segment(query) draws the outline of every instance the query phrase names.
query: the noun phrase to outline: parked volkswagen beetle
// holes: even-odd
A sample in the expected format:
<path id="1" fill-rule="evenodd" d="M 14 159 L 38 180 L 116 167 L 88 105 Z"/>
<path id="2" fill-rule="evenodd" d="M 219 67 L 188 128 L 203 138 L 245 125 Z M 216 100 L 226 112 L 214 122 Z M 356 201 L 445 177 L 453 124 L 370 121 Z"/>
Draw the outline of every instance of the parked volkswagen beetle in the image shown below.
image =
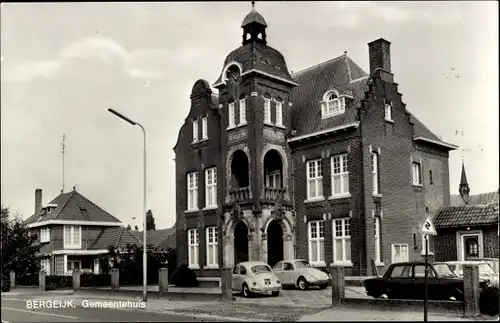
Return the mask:
<path id="1" fill-rule="evenodd" d="M 263 262 L 257 261 L 248 261 L 239 263 L 234 267 L 232 277 L 232 287 L 233 291 L 237 291 L 242 293 L 244 297 L 250 297 L 254 294 L 267 294 L 271 293 L 274 297 L 279 296 L 281 288 L 281 283 L 277 276 L 274 273 L 270 266 Z"/>
<path id="2" fill-rule="evenodd" d="M 279 262 L 274 266 L 273 270 L 278 278 L 281 280 L 281 284 L 291 286 L 297 287 L 302 290 L 306 290 L 310 286 L 318 286 L 322 289 L 326 288 L 330 281 L 330 276 L 324 272 L 315 268 L 311 267 L 307 261 L 302 259 L 293 259 L 291 260 L 284 260 Z"/>

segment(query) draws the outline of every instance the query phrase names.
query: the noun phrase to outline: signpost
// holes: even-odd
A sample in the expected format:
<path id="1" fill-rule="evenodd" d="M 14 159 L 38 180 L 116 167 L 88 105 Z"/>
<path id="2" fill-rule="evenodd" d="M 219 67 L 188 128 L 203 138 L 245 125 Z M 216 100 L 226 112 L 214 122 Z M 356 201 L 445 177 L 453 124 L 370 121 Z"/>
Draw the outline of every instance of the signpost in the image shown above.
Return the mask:
<path id="1" fill-rule="evenodd" d="M 425 287 L 424 310 L 424 322 L 427 322 L 428 312 L 427 314 L 428 300 L 428 236 L 431 235 L 435 236 L 437 233 L 434 225 L 431 220 L 429 216 L 428 216 L 425 221 L 422 227 L 421 232 L 424 236 L 425 238 Z"/>

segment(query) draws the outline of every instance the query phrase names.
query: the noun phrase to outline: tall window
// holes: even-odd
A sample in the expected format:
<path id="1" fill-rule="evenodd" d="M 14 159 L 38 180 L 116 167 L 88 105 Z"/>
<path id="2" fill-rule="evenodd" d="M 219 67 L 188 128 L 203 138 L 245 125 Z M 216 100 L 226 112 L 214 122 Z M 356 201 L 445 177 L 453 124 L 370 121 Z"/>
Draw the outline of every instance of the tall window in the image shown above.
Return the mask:
<path id="1" fill-rule="evenodd" d="M 280 171 L 274 171 L 266 174 L 266 187 L 275 188 L 280 188 L 281 186 L 281 176 Z"/>
<path id="2" fill-rule="evenodd" d="M 189 229 L 188 232 L 188 251 L 189 265 L 187 265 L 191 268 L 194 267 L 199 267 L 199 230 L 197 229 Z"/>
<path id="3" fill-rule="evenodd" d="M 325 259 L 324 258 L 324 221 L 313 221 L 309 223 L 308 229 L 309 245 L 309 262 L 312 264 L 319 264 L 324 263 Z"/>
<path id="4" fill-rule="evenodd" d="M 336 219 L 333 221 L 334 225 L 333 236 L 333 247 L 334 263 L 351 263 L 351 246 L 350 223 L 350 218 L 345 218 L 343 219 Z"/>
<path id="5" fill-rule="evenodd" d="M 345 112 L 345 101 L 344 97 L 340 98 L 338 96 L 335 92 L 330 92 L 325 98 L 324 102 L 321 103 L 322 118 L 325 118 L 341 114 Z"/>
<path id="6" fill-rule="evenodd" d="M 264 98 L 264 123 L 266 123 L 270 124 L 271 122 L 271 102 L 269 98 Z"/>
<path id="7" fill-rule="evenodd" d="M 375 216 L 374 221 L 374 234 L 375 254 L 375 262 L 381 263 L 381 247 L 380 228 L 380 218 Z"/>
<path id="8" fill-rule="evenodd" d="M 349 194 L 349 175 L 347 167 L 348 158 L 346 153 L 342 155 L 339 155 L 331 157 L 332 181 L 332 196 L 338 196 L 345 195 Z"/>
<path id="9" fill-rule="evenodd" d="M 378 159 L 378 155 L 376 152 L 372 152 L 372 178 L 373 190 L 373 194 L 379 194 L 379 179 L 378 170 L 379 166 Z"/>
<path id="10" fill-rule="evenodd" d="M 283 103 L 279 101 L 277 101 L 276 104 L 275 109 L 276 107 L 276 125 L 278 126 L 282 126 L 283 124 L 283 118 L 282 109 Z"/>
<path id="11" fill-rule="evenodd" d="M 408 244 L 393 244 L 392 247 L 392 263 L 405 262 L 407 262 L 409 258 L 408 251 Z"/>
<path id="12" fill-rule="evenodd" d="M 63 275 L 65 274 L 64 269 L 65 271 L 65 266 L 64 261 L 65 261 L 64 257 L 66 256 L 62 255 L 56 255 L 55 258 L 55 274 L 58 275 Z"/>
<path id="13" fill-rule="evenodd" d="M 80 249 L 81 247 L 81 226 L 64 226 L 64 249 Z"/>
<path id="14" fill-rule="evenodd" d="M 202 120 L 202 139 L 208 139 L 208 135 L 207 122 L 207 117 L 203 117 Z"/>
<path id="15" fill-rule="evenodd" d="M 197 210 L 198 208 L 198 176 L 197 172 L 191 172 L 187 174 L 188 199 L 188 210 Z"/>
<path id="16" fill-rule="evenodd" d="M 218 246 L 217 227 L 207 227 L 206 230 L 207 252 L 207 257 L 206 255 L 207 262 L 207 266 L 211 266 L 215 267 L 218 266 Z"/>
<path id="17" fill-rule="evenodd" d="M 50 240 L 50 229 L 48 228 L 42 228 L 40 231 L 40 242 L 49 242 Z"/>
<path id="18" fill-rule="evenodd" d="M 385 120 L 392 121 L 392 105 L 390 103 L 386 103 L 384 104 L 385 110 Z"/>
<path id="19" fill-rule="evenodd" d="M 216 168 L 214 167 L 205 170 L 205 194 L 206 204 L 205 202 L 206 207 L 213 207 L 217 206 L 217 175 Z"/>
<path id="20" fill-rule="evenodd" d="M 41 264 L 40 262 L 41 268 L 47 273 L 45 274 L 49 275 L 51 274 L 50 269 L 50 258 L 43 258 L 45 259 L 41 259 Z"/>
<path id="21" fill-rule="evenodd" d="M 235 106 L 234 102 L 230 103 L 229 102 L 228 108 L 229 126 L 229 128 L 231 128 L 235 127 Z"/>
<path id="22" fill-rule="evenodd" d="M 239 118 L 240 116 L 239 123 L 240 125 L 245 124 L 246 124 L 246 101 L 245 99 L 241 99 L 239 102 Z"/>
<path id="23" fill-rule="evenodd" d="M 420 163 L 416 162 L 412 162 L 412 184 L 417 185 L 421 185 L 421 167 Z"/>
<path id="24" fill-rule="evenodd" d="M 199 141 L 198 140 L 198 131 L 199 133 L 198 126 L 198 120 L 193 120 L 193 142 Z"/>
<path id="25" fill-rule="evenodd" d="M 322 169 L 321 158 L 316 160 L 311 160 L 306 163 L 307 171 L 307 195 L 308 199 L 315 199 L 323 197 L 323 188 L 322 173 Z"/>

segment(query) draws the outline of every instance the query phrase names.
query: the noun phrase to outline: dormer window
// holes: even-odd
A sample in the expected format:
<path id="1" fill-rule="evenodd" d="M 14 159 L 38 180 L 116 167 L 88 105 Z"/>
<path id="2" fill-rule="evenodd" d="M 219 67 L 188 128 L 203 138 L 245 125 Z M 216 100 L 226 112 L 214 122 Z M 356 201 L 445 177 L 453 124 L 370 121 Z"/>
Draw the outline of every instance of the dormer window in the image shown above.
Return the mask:
<path id="1" fill-rule="evenodd" d="M 43 208 L 47 214 L 51 213 L 53 209 L 55 209 L 57 206 L 57 204 L 49 204 L 43 207 Z"/>
<path id="2" fill-rule="evenodd" d="M 321 108 L 322 118 L 326 118 L 342 114 L 345 112 L 345 98 L 338 95 L 337 91 L 330 91 L 325 94 L 323 103 L 321 101 Z"/>

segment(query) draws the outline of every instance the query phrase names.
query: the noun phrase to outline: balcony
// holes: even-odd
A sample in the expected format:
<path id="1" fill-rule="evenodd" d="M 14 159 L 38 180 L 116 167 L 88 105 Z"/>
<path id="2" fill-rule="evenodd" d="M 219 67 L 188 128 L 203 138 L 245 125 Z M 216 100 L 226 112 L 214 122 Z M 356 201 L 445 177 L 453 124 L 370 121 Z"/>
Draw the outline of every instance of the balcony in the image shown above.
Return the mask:
<path id="1" fill-rule="evenodd" d="M 249 187 L 242 187 L 244 188 L 240 188 L 232 190 L 229 193 L 230 198 L 230 202 L 246 201 L 251 199 L 251 192 Z"/>
<path id="2" fill-rule="evenodd" d="M 265 187 L 264 190 L 264 200 L 271 201 L 279 201 L 283 199 L 286 191 L 287 190 L 283 188 Z"/>

